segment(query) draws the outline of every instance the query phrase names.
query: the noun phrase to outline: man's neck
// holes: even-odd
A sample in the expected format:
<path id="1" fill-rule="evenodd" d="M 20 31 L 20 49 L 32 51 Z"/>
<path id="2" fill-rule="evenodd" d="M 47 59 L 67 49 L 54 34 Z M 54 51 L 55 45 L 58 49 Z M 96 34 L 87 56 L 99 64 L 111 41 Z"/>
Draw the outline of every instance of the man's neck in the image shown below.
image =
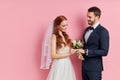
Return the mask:
<path id="1" fill-rule="evenodd" d="M 91 25 L 94 29 L 99 25 L 99 21 L 96 22 L 92 25 Z"/>

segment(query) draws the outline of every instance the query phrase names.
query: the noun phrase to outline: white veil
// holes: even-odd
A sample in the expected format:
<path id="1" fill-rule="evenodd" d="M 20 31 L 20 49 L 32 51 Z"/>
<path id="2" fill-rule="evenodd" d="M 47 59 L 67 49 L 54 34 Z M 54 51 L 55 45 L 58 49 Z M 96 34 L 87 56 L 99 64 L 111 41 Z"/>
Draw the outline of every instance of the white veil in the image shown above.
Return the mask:
<path id="1" fill-rule="evenodd" d="M 53 29 L 54 22 L 53 20 L 49 26 L 49 28 L 48 28 L 46 33 L 45 34 L 42 45 L 42 49 L 41 58 L 41 62 L 40 69 L 49 69 L 50 65 L 52 61 L 51 54 L 51 40 Z"/>

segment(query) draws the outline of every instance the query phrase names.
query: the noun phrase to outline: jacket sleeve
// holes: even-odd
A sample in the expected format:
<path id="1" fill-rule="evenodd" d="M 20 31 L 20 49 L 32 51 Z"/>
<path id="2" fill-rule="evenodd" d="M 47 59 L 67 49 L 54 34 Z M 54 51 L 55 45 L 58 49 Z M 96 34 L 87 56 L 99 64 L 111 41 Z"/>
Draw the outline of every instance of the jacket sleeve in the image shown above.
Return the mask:
<path id="1" fill-rule="evenodd" d="M 99 49 L 97 50 L 89 50 L 88 48 L 88 55 L 85 55 L 89 57 L 103 56 L 107 56 L 109 48 L 109 34 L 107 30 L 105 29 L 104 28 L 101 32 L 99 43 Z"/>

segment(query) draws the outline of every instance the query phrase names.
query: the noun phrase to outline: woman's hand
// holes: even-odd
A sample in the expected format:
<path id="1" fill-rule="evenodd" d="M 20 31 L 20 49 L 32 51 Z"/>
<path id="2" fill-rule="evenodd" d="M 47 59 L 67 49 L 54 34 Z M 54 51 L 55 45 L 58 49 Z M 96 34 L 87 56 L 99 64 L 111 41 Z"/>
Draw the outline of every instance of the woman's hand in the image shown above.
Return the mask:
<path id="1" fill-rule="evenodd" d="M 69 54 L 71 55 L 76 53 L 76 49 L 72 49 L 72 47 Z"/>
<path id="2" fill-rule="evenodd" d="M 70 52 L 74 54 L 75 52 L 76 54 L 76 49 L 71 49 L 71 51 Z"/>

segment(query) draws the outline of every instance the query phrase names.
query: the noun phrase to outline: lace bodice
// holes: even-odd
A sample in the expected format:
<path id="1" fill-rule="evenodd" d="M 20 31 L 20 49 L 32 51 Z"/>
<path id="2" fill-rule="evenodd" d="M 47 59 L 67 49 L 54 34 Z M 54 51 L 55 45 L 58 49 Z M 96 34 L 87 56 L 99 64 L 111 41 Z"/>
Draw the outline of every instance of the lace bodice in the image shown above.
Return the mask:
<path id="1" fill-rule="evenodd" d="M 69 46 L 62 46 L 62 48 L 57 49 L 57 53 L 63 54 L 69 52 L 70 48 Z"/>

